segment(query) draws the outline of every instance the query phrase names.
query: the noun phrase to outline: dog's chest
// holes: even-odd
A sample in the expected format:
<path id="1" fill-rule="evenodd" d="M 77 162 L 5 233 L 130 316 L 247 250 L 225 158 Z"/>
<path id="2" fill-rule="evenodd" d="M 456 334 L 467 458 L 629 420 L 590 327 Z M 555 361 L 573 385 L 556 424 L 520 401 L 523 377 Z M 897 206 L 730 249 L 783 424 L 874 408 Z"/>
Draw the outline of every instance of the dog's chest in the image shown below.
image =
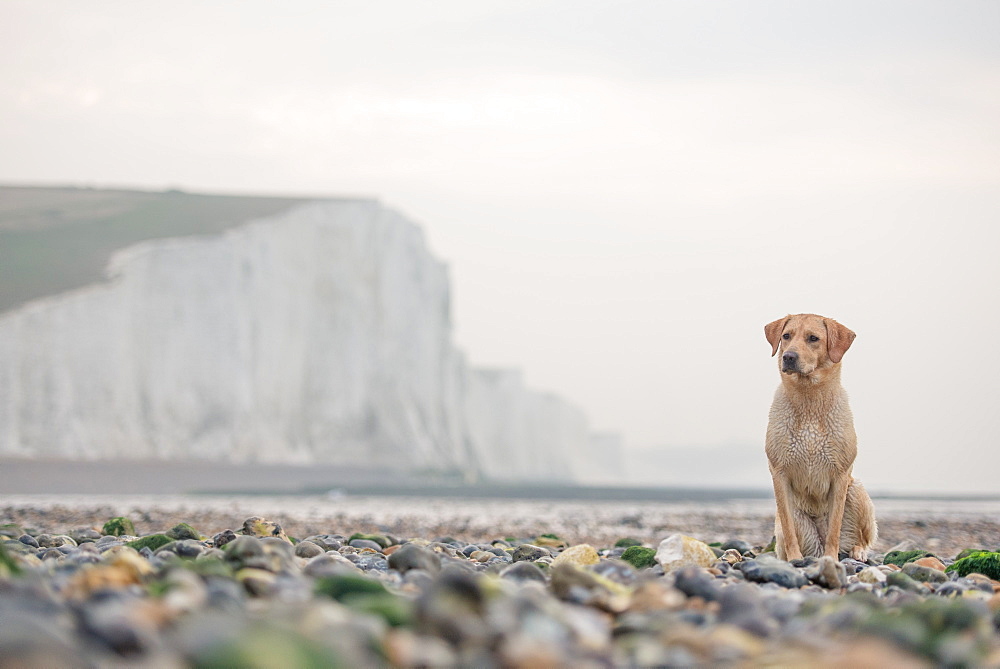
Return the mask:
<path id="1" fill-rule="evenodd" d="M 796 407 L 786 400 L 777 399 L 773 407 L 768 429 L 767 454 L 772 464 L 793 477 L 797 474 L 814 478 L 817 473 L 842 471 L 850 467 L 856 454 L 856 439 L 854 435 L 852 417 L 846 403 L 838 403 L 831 406 L 811 408 Z"/>

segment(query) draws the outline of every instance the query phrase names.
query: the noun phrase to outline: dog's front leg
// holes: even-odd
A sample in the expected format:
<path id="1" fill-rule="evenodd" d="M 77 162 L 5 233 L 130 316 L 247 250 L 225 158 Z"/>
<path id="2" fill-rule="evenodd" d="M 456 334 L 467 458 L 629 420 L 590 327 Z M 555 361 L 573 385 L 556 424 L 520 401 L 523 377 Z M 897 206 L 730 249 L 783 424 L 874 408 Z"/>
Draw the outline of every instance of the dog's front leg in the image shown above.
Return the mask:
<path id="1" fill-rule="evenodd" d="M 828 528 L 824 544 L 824 555 L 831 557 L 835 560 L 839 560 L 839 540 L 844 517 L 847 493 L 851 478 L 849 474 L 836 476 L 830 492 L 831 496 L 829 507 Z"/>
<path id="2" fill-rule="evenodd" d="M 789 561 L 802 558 L 798 532 L 790 505 L 791 494 L 788 488 L 788 478 L 779 472 L 772 471 L 772 477 L 775 494 L 776 508 L 776 515 L 782 531 L 785 555 L 784 559 Z"/>

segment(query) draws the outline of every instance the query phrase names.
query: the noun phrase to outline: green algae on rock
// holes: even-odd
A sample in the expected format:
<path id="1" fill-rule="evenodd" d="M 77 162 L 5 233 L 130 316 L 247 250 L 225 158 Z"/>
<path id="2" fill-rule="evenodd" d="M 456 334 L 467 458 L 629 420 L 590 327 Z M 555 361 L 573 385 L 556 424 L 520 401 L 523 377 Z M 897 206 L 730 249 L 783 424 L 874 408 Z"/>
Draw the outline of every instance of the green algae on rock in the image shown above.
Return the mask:
<path id="1" fill-rule="evenodd" d="M 648 547 L 634 545 L 627 548 L 620 559 L 630 564 L 637 569 L 642 569 L 652 567 L 657 564 L 656 557 L 656 550 L 652 548 Z"/>
<path id="2" fill-rule="evenodd" d="M 884 564 L 892 564 L 900 567 L 909 562 L 925 557 L 934 557 L 933 553 L 923 550 L 912 550 L 908 551 L 892 551 L 886 555 L 883 561 Z"/>
<path id="3" fill-rule="evenodd" d="M 152 534 L 137 539 L 127 543 L 126 545 L 140 552 L 144 548 L 149 548 L 152 552 L 175 540 L 165 534 Z"/>
<path id="4" fill-rule="evenodd" d="M 136 536 L 136 530 L 132 521 L 126 517 L 114 517 L 105 522 L 102 528 L 102 533 L 107 536 Z"/>
<path id="5" fill-rule="evenodd" d="M 349 537 L 348 542 L 349 543 L 356 540 L 364 540 L 371 541 L 379 545 L 383 549 L 388 548 L 391 544 L 390 540 L 385 535 L 373 534 L 355 533 Z"/>
<path id="6" fill-rule="evenodd" d="M 963 577 L 973 573 L 977 573 L 982 574 L 994 580 L 1000 580 L 1000 552 L 978 551 L 967 555 L 957 560 L 946 568 L 946 572 L 957 572 L 959 576 Z"/>
<path id="7" fill-rule="evenodd" d="M 166 535 L 171 538 L 177 540 L 202 540 L 204 537 L 190 525 L 186 523 L 179 523 L 166 532 Z"/>

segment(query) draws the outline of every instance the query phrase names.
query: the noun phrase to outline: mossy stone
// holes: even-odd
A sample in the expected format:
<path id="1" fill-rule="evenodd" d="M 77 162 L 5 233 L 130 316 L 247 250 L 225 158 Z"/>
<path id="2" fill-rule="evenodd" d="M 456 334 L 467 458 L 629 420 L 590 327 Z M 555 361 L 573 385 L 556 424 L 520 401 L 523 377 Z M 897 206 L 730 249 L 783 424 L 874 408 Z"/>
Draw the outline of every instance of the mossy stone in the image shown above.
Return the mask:
<path id="1" fill-rule="evenodd" d="M 149 548 L 152 552 L 171 542 L 174 540 L 164 534 L 152 534 L 127 543 L 126 545 L 140 552 L 144 548 Z"/>
<path id="2" fill-rule="evenodd" d="M 963 577 L 973 573 L 978 573 L 995 580 L 1000 580 L 1000 552 L 978 551 L 957 560 L 945 569 L 949 572 L 953 571 L 957 572 L 959 576 Z"/>
<path id="3" fill-rule="evenodd" d="M 195 540 L 197 541 L 202 539 L 202 535 L 190 525 L 186 523 L 179 523 L 166 532 L 166 536 L 176 540 Z"/>
<path id="4" fill-rule="evenodd" d="M 102 532 L 104 536 L 136 536 L 136 531 L 133 523 L 128 517 L 116 517 L 109 520 L 103 525 Z"/>
<path id="5" fill-rule="evenodd" d="M 933 554 L 924 550 L 914 550 L 910 551 L 893 551 L 887 554 L 882 562 L 885 564 L 892 564 L 900 567 L 909 562 L 925 557 L 932 557 Z"/>
<path id="6" fill-rule="evenodd" d="M 533 542 L 535 545 L 547 548 L 557 548 L 562 549 L 567 547 L 568 543 L 554 534 L 550 533 L 538 535 Z"/>
<path id="7" fill-rule="evenodd" d="M 621 557 L 622 560 L 630 564 L 637 569 L 642 569 L 654 566 L 656 563 L 655 555 L 657 550 L 649 547 L 637 546 L 631 546 L 625 550 Z"/>
<path id="8" fill-rule="evenodd" d="M 388 594 L 388 591 L 382 583 L 372 578 L 353 574 L 338 574 L 317 579 L 314 586 L 314 592 L 319 595 L 324 595 L 340 602 L 348 597 L 360 595 L 373 595 Z"/>
<path id="9" fill-rule="evenodd" d="M 348 543 L 358 539 L 372 541 L 379 545 L 383 549 L 384 549 L 391 545 L 389 539 L 383 535 L 371 534 L 355 533 L 348 539 Z"/>
<path id="10" fill-rule="evenodd" d="M 236 638 L 204 646 L 192 659 L 192 666 L 198 669 L 236 669 L 274 667 L 296 667 L 304 669 L 341 669 L 352 666 L 332 649 L 293 631 L 260 625 L 250 628 Z"/>
<path id="11" fill-rule="evenodd" d="M 411 602 L 402 597 L 390 593 L 389 592 L 370 594 L 360 594 L 356 593 L 343 596 L 340 601 L 351 609 L 376 615 L 384 619 L 387 624 L 392 627 L 400 627 L 410 625 L 413 620 L 413 606 Z"/>
<path id="12" fill-rule="evenodd" d="M 982 548 L 977 549 L 966 549 L 962 551 L 955 557 L 955 561 L 957 561 L 974 554 L 982 552 L 991 552 Z"/>
<path id="13" fill-rule="evenodd" d="M 630 537 L 626 537 L 617 540 L 614 545 L 615 548 L 627 548 L 637 546 L 641 546 L 642 542 L 636 539 Z"/>
<path id="14" fill-rule="evenodd" d="M 858 619 L 860 630 L 868 634 L 885 638 L 910 651 L 925 657 L 938 666 L 980 666 L 991 645 L 992 630 L 978 611 L 976 604 L 959 598 L 951 600 L 934 597 L 920 600 L 896 609 L 874 610 L 870 615 Z"/>
<path id="15" fill-rule="evenodd" d="M 908 575 L 900 571 L 901 572 L 893 572 L 887 575 L 886 583 L 890 586 L 895 586 L 903 590 L 916 593 L 925 594 L 928 592 L 921 583 L 912 578 Z"/>

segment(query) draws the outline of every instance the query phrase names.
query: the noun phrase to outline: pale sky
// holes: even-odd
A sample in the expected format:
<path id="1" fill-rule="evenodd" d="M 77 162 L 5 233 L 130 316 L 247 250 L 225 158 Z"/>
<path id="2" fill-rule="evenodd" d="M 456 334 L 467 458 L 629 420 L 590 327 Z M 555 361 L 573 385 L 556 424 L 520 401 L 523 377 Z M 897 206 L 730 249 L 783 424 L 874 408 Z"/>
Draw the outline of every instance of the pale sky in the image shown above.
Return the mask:
<path id="1" fill-rule="evenodd" d="M 629 450 L 733 446 L 759 450 L 764 480 L 763 431 L 778 373 L 761 328 L 786 313 L 815 312 L 836 318 L 859 334 L 843 363 L 860 439 L 856 474 L 875 490 L 1000 492 L 1000 231 L 1000 2 L 543 2 L 67 2 L 6 0 L 0 4 L 0 182 L 188 189 L 193 191 L 374 196 L 422 224 L 432 249 L 452 268 L 455 339 L 475 364 L 521 367 L 530 386 L 559 393 L 586 409 L 595 427 L 622 431 Z"/>

